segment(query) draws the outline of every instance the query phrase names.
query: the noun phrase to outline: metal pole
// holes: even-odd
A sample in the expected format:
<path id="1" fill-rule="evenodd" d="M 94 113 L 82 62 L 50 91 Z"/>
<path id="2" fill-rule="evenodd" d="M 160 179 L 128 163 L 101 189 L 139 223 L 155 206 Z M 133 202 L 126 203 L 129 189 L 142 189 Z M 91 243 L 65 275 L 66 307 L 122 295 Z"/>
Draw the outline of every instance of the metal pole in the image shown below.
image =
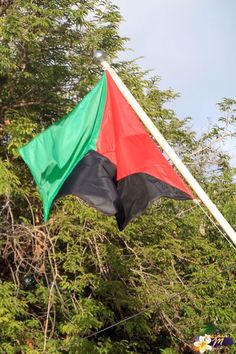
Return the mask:
<path id="1" fill-rule="evenodd" d="M 211 213 L 234 244 L 236 246 L 236 233 L 231 226 L 205 192 L 199 184 L 168 143 L 151 120 L 147 115 L 139 104 L 122 81 L 114 70 L 110 67 L 109 63 L 105 59 L 103 53 L 99 52 L 101 53 L 97 58 L 100 62 L 104 70 L 108 71 L 111 76 L 119 89 L 130 105 L 136 113 L 140 119 L 156 140 L 161 147 L 165 152 L 179 171 L 195 192 L 199 198 L 205 205 Z"/>

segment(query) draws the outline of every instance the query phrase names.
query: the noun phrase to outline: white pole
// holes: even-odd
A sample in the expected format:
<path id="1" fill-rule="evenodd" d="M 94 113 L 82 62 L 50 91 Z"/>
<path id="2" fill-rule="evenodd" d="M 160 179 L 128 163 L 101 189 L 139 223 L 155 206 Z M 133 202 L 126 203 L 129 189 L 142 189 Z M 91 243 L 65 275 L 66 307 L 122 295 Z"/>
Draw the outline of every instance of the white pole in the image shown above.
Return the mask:
<path id="1" fill-rule="evenodd" d="M 162 148 L 192 188 L 214 217 L 221 226 L 222 228 L 236 246 L 236 233 L 234 230 L 215 205 L 204 191 L 199 184 L 168 143 L 142 108 L 119 77 L 116 73 L 110 66 L 106 60 L 101 56 L 99 59 L 104 70 L 107 70 L 113 79 L 119 89 L 130 105 L 143 123 L 151 133 L 158 143 Z"/>

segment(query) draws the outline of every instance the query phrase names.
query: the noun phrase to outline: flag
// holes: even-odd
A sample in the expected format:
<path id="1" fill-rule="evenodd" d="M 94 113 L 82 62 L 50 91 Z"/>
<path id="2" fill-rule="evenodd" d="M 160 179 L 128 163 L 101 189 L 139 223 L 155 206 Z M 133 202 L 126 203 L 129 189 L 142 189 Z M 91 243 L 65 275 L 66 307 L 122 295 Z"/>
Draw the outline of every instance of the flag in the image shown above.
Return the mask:
<path id="1" fill-rule="evenodd" d="M 43 204 L 44 214 L 44 220 L 47 221 L 53 202 L 63 195 L 74 194 L 98 210 L 108 215 L 115 215 L 120 231 L 136 216 L 142 213 L 151 202 L 161 197 L 184 200 L 193 198 L 192 193 L 177 174 L 146 131 L 143 125 L 116 85 L 109 73 L 105 72 L 97 84 L 69 114 L 48 128 L 19 150 L 20 154 L 30 169 L 39 189 Z"/>

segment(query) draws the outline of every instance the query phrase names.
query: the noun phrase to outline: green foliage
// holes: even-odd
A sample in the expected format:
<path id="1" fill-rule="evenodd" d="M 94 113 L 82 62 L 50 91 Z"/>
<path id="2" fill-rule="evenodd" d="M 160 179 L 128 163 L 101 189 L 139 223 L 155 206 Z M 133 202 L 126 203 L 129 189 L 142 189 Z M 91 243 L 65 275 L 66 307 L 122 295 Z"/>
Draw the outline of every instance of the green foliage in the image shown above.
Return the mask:
<path id="1" fill-rule="evenodd" d="M 93 49 L 104 49 L 113 61 L 127 40 L 120 37 L 118 32 L 121 16 L 117 7 L 108 0 L 50 0 L 43 1 L 17 0 L 4 2 L 0 10 L 0 216 L 0 266 L 1 279 L 0 288 L 0 353 L 71 353 L 90 354 L 161 353 L 170 354 L 191 352 L 194 337 L 203 333 L 209 323 L 221 333 L 230 336 L 235 336 L 235 251 L 199 207 L 191 202 L 179 202 L 168 200 L 157 201 L 145 214 L 134 221 L 122 232 L 118 232 L 114 219 L 106 217 L 72 196 L 60 199 L 53 207 L 51 217 L 47 224 L 43 223 L 40 198 L 34 182 L 27 168 L 19 157 L 17 149 L 64 114 L 92 88 L 102 71 L 92 60 Z M 172 110 L 167 109 L 167 103 L 178 96 L 170 90 L 160 91 L 158 77 L 147 78 L 151 74 L 141 70 L 135 61 L 127 62 L 115 62 L 115 66 L 124 81 L 149 115 L 182 157 L 229 221 L 235 226 L 236 205 L 235 172 L 226 153 L 222 152 L 219 144 L 227 138 L 235 136 L 235 100 L 225 98 L 219 105 L 222 115 L 218 123 L 198 140 L 195 133 L 189 127 L 189 119 L 180 120 Z M 235 346 L 230 351 L 236 353 Z"/>
<path id="2" fill-rule="evenodd" d="M 18 189 L 20 182 L 19 180 L 12 170 L 11 166 L 9 162 L 10 161 L 2 161 L 0 158 L 0 196 L 9 195 L 10 193 L 14 191 L 16 192 Z"/>

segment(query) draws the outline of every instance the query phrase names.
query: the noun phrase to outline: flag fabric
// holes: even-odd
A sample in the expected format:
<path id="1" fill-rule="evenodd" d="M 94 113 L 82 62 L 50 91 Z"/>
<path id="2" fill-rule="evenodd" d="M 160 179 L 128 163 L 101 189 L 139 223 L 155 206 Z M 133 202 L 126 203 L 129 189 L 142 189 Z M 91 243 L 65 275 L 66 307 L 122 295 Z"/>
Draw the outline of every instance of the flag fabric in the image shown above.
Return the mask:
<path id="1" fill-rule="evenodd" d="M 97 84 L 69 114 L 48 128 L 19 150 L 20 154 L 30 169 L 39 189 L 43 204 L 44 214 L 44 220 L 47 221 L 53 202 L 62 196 L 70 194 L 78 196 L 90 205 L 108 215 L 115 215 L 119 229 L 123 230 L 132 218 L 142 213 L 151 202 L 161 197 L 184 200 L 193 198 L 192 193 L 162 154 L 160 150 L 146 131 L 143 125 L 116 85 L 109 73 L 105 72 Z"/>

